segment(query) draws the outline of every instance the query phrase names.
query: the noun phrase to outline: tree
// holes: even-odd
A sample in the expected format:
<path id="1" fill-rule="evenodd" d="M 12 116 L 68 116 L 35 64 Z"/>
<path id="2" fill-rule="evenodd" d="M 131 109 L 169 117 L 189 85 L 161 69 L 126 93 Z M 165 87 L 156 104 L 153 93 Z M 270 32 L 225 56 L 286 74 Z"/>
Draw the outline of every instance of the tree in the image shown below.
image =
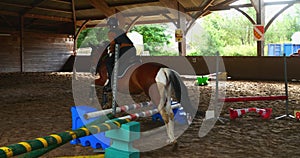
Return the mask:
<path id="1" fill-rule="evenodd" d="M 270 26 L 268 30 L 265 35 L 265 39 L 266 43 L 280 43 L 289 42 L 291 41 L 291 37 L 295 32 L 300 31 L 300 23 L 299 19 L 300 15 L 300 9 L 299 5 L 295 5 L 294 10 L 295 8 L 295 12 L 293 13 L 289 13 L 280 15 Z"/>
<path id="2" fill-rule="evenodd" d="M 149 25 L 139 25 L 134 27 L 131 31 L 135 31 L 143 35 L 144 47 L 145 47 L 144 50 L 148 51 L 152 54 L 150 55 L 167 55 L 165 50 L 163 50 L 163 47 L 170 44 L 171 35 L 170 35 L 166 33 L 167 27 L 167 25 L 151 24 Z"/>
<path id="3" fill-rule="evenodd" d="M 93 45 L 97 45 L 102 42 L 108 40 L 107 35 L 108 29 L 106 28 L 94 27 L 96 28 L 88 28 L 84 30 L 79 34 L 77 42 L 77 48 L 91 47 L 89 46 Z"/>

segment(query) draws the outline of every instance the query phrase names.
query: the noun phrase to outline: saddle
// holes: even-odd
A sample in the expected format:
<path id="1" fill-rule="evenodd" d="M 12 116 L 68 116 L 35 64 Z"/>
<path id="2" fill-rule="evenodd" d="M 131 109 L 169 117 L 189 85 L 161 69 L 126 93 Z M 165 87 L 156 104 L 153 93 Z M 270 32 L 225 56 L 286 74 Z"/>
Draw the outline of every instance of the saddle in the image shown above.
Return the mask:
<path id="1" fill-rule="evenodd" d="M 136 57 L 128 57 L 130 58 L 123 58 L 123 60 L 122 59 L 118 61 L 118 78 L 121 78 L 125 76 L 125 74 L 129 73 L 131 74 L 133 70 L 141 64 L 140 60 Z M 125 59 L 127 60 L 125 61 L 124 61 Z"/>
<path id="2" fill-rule="evenodd" d="M 139 67 L 137 66 L 141 64 L 137 63 L 132 63 L 131 65 L 127 66 L 127 67 L 120 70 L 120 67 L 118 70 L 118 78 L 123 78 L 127 72 L 129 72 L 131 68 L 134 70 L 134 68 Z"/>

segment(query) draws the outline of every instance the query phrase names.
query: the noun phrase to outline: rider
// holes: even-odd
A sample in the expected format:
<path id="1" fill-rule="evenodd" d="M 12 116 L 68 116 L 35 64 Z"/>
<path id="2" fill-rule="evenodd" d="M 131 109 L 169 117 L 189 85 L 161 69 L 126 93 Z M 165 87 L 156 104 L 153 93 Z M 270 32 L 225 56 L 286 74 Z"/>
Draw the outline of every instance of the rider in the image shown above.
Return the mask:
<path id="1" fill-rule="evenodd" d="M 110 29 L 108 33 L 108 37 L 110 42 L 109 47 L 109 56 L 107 59 L 106 64 L 108 75 L 109 82 L 105 85 L 104 90 L 105 91 L 111 91 L 111 80 L 112 72 L 114 67 L 115 59 L 115 45 L 118 44 L 119 46 L 119 58 L 126 54 L 126 63 L 119 63 L 119 72 L 123 72 L 129 65 L 128 66 L 129 63 L 134 61 L 136 56 L 136 50 L 132 42 L 123 30 L 118 27 L 119 25 L 119 21 L 115 18 L 113 17 L 108 20 L 107 25 L 108 25 Z"/>

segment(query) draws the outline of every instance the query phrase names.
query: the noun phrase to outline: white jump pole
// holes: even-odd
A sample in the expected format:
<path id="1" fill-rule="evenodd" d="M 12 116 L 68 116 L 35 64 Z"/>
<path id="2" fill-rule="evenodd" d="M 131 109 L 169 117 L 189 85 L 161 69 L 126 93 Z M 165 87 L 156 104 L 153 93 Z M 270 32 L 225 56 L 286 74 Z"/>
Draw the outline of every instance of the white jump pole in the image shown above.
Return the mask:
<path id="1" fill-rule="evenodd" d="M 136 109 L 139 109 L 145 107 L 153 106 L 153 103 L 151 102 L 146 102 L 142 103 L 128 105 L 124 105 L 119 107 L 116 107 L 116 113 L 125 112 Z M 98 117 L 106 115 L 113 112 L 113 109 L 105 109 L 107 110 L 95 111 L 96 112 L 91 112 L 84 114 L 84 118 L 87 119 L 95 118 Z"/>
<path id="2" fill-rule="evenodd" d="M 157 108 L 154 109 L 145 111 L 133 114 L 132 114 L 125 116 L 117 118 L 117 119 L 124 120 L 124 119 L 135 120 L 138 118 L 143 117 L 148 117 L 160 112 L 158 110 Z M 172 105 L 171 106 L 172 109 L 179 108 L 181 107 L 181 104 L 179 103 Z M 112 120 L 108 120 L 108 122 L 110 121 L 114 121 Z"/>

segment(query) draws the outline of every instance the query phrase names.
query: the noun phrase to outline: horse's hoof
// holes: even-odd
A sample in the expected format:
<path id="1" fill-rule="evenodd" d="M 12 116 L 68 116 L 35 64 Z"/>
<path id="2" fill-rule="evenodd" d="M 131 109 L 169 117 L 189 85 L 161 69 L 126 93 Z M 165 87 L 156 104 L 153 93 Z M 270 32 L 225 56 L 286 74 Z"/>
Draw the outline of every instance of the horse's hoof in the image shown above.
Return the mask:
<path id="1" fill-rule="evenodd" d="M 177 143 L 177 140 L 175 139 L 173 140 L 169 139 L 165 142 L 167 142 L 167 144 L 172 144 Z"/>
<path id="2" fill-rule="evenodd" d="M 178 150 L 178 142 L 176 141 L 171 144 L 173 145 L 172 150 L 173 152 Z"/>
<path id="3" fill-rule="evenodd" d="M 167 143 L 172 146 L 172 151 L 177 151 L 178 149 L 178 144 L 177 140 L 169 140 L 171 139 L 167 140 Z"/>

